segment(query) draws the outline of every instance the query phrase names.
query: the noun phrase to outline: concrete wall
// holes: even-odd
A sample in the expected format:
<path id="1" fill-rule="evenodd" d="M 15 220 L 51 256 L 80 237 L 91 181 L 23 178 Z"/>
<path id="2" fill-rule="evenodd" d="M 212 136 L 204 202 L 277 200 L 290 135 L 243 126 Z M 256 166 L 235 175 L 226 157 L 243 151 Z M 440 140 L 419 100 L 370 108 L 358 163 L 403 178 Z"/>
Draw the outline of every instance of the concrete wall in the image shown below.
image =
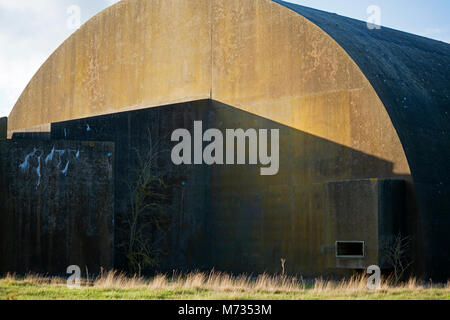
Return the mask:
<path id="1" fill-rule="evenodd" d="M 25 128 L 45 126 L 49 128 L 49 123 L 126 110 L 130 110 L 171 103 L 206 98 L 210 97 L 211 75 L 211 47 L 210 0 L 124 0 L 97 15 L 65 41 L 44 64 L 24 91 L 11 114 L 11 123 L 10 130 L 23 132 Z"/>
<path id="2" fill-rule="evenodd" d="M 325 240 L 322 249 L 327 258 L 327 265 L 331 268 L 365 269 L 371 265 L 377 265 L 383 268 L 390 268 L 386 261 L 386 249 L 393 241 L 394 237 L 402 235 L 405 239 L 408 235 L 408 226 L 416 223 L 412 218 L 407 216 L 405 208 L 405 182 L 400 180 L 372 179 L 333 181 L 324 184 L 324 201 L 325 207 L 324 234 Z M 365 241 L 365 256 L 359 259 L 355 258 L 336 258 L 335 241 Z M 413 251 L 413 246 L 411 241 L 409 250 Z M 411 258 L 411 252 L 408 253 Z"/>
<path id="3" fill-rule="evenodd" d="M 324 184 L 332 180 L 360 179 L 377 177 L 382 178 L 396 177 L 406 179 L 410 178 L 396 174 L 393 163 L 334 142 L 256 115 L 213 101 L 209 122 L 211 127 L 216 127 L 224 131 L 227 128 L 251 128 L 280 129 L 280 170 L 277 176 L 259 176 L 259 166 L 214 166 L 210 168 L 211 176 L 211 208 L 213 236 L 213 265 L 218 269 L 242 272 L 257 271 L 281 272 L 281 259 L 287 259 L 286 270 L 291 273 L 315 276 L 330 272 L 323 249 L 327 244 L 324 225 L 333 222 L 327 220 L 325 207 Z M 369 201 L 363 195 L 358 201 Z M 332 272 L 343 274 L 342 270 L 332 270 Z"/>
<path id="4" fill-rule="evenodd" d="M 172 217 L 169 236 L 163 246 L 167 254 L 159 267 L 160 271 L 203 269 L 253 273 L 262 272 L 279 272 L 282 258 L 287 260 L 287 272 L 315 276 L 328 272 L 325 255 L 322 249 L 325 244 L 324 227 L 326 216 L 324 205 L 324 183 L 331 180 L 379 177 L 397 177 L 392 163 L 270 120 L 215 101 L 205 100 L 52 124 L 52 139 L 62 138 L 93 141 L 110 140 L 116 143 L 115 167 L 116 183 L 116 221 L 118 226 L 126 215 L 127 194 L 126 186 L 121 182 L 129 178 L 136 162 L 137 152 L 144 153 L 149 147 L 149 134 L 162 152 L 159 161 L 160 170 L 167 171 L 170 203 L 166 208 Z M 280 173 L 275 176 L 260 176 L 260 166 L 242 165 L 213 166 L 197 165 L 173 166 L 169 154 L 175 143 L 170 142 L 171 133 L 177 128 L 185 128 L 192 132 L 194 120 L 202 120 L 204 129 L 215 128 L 224 132 L 228 128 L 280 129 Z M 123 260 L 123 253 L 116 247 L 117 261 Z M 363 196 L 359 201 L 367 201 Z"/>
<path id="5" fill-rule="evenodd" d="M 450 226 L 450 172 L 448 164 L 450 156 L 450 44 L 403 32 L 385 27 L 372 30 L 368 29 L 365 22 L 277 0 L 273 0 L 296 12 L 315 24 L 334 39 L 352 58 L 368 79 L 382 101 L 391 119 L 406 153 L 414 181 L 415 189 L 418 195 L 419 223 L 414 233 L 419 238 L 418 243 L 423 256 L 419 260 L 423 265 L 423 271 L 427 278 L 445 280 L 449 277 L 450 263 L 450 244 L 448 230 Z"/>
<path id="6" fill-rule="evenodd" d="M 66 121 L 123 111 L 159 106 L 174 102 L 210 98 L 293 129 L 334 143 L 393 164 L 393 173 L 409 177 L 409 166 L 396 132 L 381 101 L 359 68 L 342 48 L 329 36 L 311 22 L 294 12 L 270 0 L 125 0 L 99 14 L 67 40 L 46 62 L 27 87 L 10 115 L 10 135 L 25 128 L 48 128 L 50 123 Z M 303 183 L 314 188 L 307 191 L 314 195 L 315 181 L 312 175 L 305 175 Z M 309 201 L 302 204 L 306 213 L 311 211 Z"/>
<path id="7" fill-rule="evenodd" d="M 423 268 L 430 276 L 436 265 L 441 266 L 435 276 L 447 276 L 450 250 L 441 243 L 447 243 L 448 210 L 450 204 L 447 162 L 448 120 L 445 115 L 448 102 L 446 69 L 448 58 L 448 45 L 422 40 L 389 30 L 369 36 L 363 22 L 357 23 L 350 19 L 343 20 L 334 15 L 322 15 L 267 0 L 125 0 L 97 15 L 64 43 L 45 63 L 22 94 L 10 116 L 9 136 L 18 131 L 49 131 L 50 123 L 192 100 L 210 98 L 266 119 L 393 164 L 393 172 L 408 179 L 407 188 L 410 210 L 417 211 L 413 192 L 419 191 L 420 223 L 415 233 L 421 238 L 418 248 L 422 255 Z M 413 188 L 409 162 L 415 164 L 415 183 Z M 305 183 L 314 187 L 315 180 L 305 176 Z M 398 132 L 411 158 L 406 157 Z M 415 86 L 404 80 L 414 76 Z M 304 203 L 305 210 L 309 210 L 310 203 Z M 395 129 L 390 117 L 395 120 Z"/>
<path id="8" fill-rule="evenodd" d="M 292 129 L 348 148 L 392 164 L 391 172 L 408 177 L 410 170 L 397 134 L 381 101 L 359 68 L 339 45 L 318 27 L 294 12 L 269 0 L 164 0 L 125 0 L 104 11 L 84 26 L 63 44 L 41 68 L 22 95 L 10 116 L 11 124 L 9 134 L 27 127 L 45 126 L 49 123 L 65 121 L 128 110 L 159 106 L 171 102 L 210 98 L 254 115 L 258 118 L 270 120 Z M 320 207 L 321 203 L 310 205 L 310 199 L 320 200 L 317 194 L 321 192 L 314 175 L 306 174 L 301 177 L 304 191 L 309 194 L 306 201 L 297 205 L 313 219 L 323 219 L 311 208 Z M 341 168 L 345 171 L 368 169 L 362 177 L 371 177 L 370 165 L 359 169 Z M 314 251 L 321 245 L 314 239 Z M 235 119 L 231 117 L 228 122 L 233 128 Z M 341 155 L 337 153 L 331 156 L 337 160 Z M 260 180 L 260 188 L 265 188 L 265 182 Z M 258 268 L 264 269 L 260 260 Z M 318 232 L 309 232 L 314 237 Z M 299 262 L 301 258 L 290 258 Z"/>
<path id="9" fill-rule="evenodd" d="M 64 274 L 68 265 L 79 265 L 84 272 L 86 266 L 90 272 L 100 272 L 100 267 L 111 268 L 113 264 L 113 188 L 112 155 L 114 151 L 114 145 L 110 143 L 99 143 L 60 141 L 23 140 L 17 141 L 9 140 L 0 143 L 0 273 L 9 272 L 25 273 L 29 271 L 54 274 Z"/>
<path id="10" fill-rule="evenodd" d="M 0 140 L 5 140 L 7 137 L 7 124 L 8 118 L 4 117 L 2 118 L 0 118 Z"/>
<path id="11" fill-rule="evenodd" d="M 335 41 L 314 24 L 296 13 L 278 4 L 268 0 L 124 0 L 97 15 L 72 36 L 49 58 L 24 91 L 10 115 L 9 136 L 30 127 L 47 127 L 51 123 L 129 110 L 139 109 L 201 99 L 210 98 L 282 124 L 394 163 L 395 173 L 408 175 L 410 170 L 397 134 L 380 99 L 357 65 Z"/>
<path id="12" fill-rule="evenodd" d="M 192 131 L 194 121 L 208 118 L 210 104 L 207 100 L 174 105 L 170 107 L 146 109 L 52 124 L 51 139 L 63 139 L 87 141 L 115 141 L 114 165 L 115 205 L 115 267 L 119 269 L 127 269 L 127 240 L 129 240 L 130 198 L 129 184 L 134 182 L 139 171 L 139 160 L 154 157 L 159 160 L 154 164 L 157 176 L 161 178 L 166 186 L 164 193 L 167 200 L 162 206 L 162 210 L 170 217 L 168 224 L 163 229 L 169 233 L 164 241 L 158 243 L 162 258 L 157 265 L 157 270 L 170 272 L 174 269 L 181 270 L 192 270 L 198 268 L 210 270 L 210 231 L 207 226 L 210 213 L 208 199 L 210 184 L 207 168 L 202 166 L 191 166 L 175 167 L 171 160 L 171 134 L 175 129 L 186 128 Z M 157 156 L 149 154 L 152 147 Z M 152 232 L 147 235 L 152 238 Z"/>

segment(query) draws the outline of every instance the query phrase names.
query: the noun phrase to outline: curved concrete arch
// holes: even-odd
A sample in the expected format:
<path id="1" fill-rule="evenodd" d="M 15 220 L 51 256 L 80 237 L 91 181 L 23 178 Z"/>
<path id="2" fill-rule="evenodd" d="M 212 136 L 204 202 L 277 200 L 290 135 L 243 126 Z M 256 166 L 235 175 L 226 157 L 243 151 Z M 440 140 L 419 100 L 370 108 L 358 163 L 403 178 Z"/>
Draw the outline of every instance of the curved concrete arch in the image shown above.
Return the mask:
<path id="1" fill-rule="evenodd" d="M 324 218 L 322 204 L 322 184 L 328 180 L 402 176 L 411 182 L 411 167 L 421 211 L 420 239 L 434 260 L 448 266 L 448 252 L 436 260 L 441 251 L 439 243 L 445 243 L 444 231 L 434 232 L 438 217 L 444 225 L 448 225 L 448 215 L 444 213 L 450 206 L 444 196 L 448 193 L 446 161 L 448 149 L 442 151 L 443 157 L 439 158 L 440 149 L 449 141 L 438 135 L 439 131 L 449 132 L 445 117 L 446 90 L 442 96 L 425 96 L 423 92 L 439 86 L 435 83 L 415 94 L 405 93 L 406 85 L 396 94 L 395 78 L 379 83 L 380 71 L 373 64 L 382 63 L 373 56 L 371 61 L 361 59 L 369 42 L 351 46 L 352 34 L 333 30 L 335 15 L 324 15 L 279 1 L 257 0 L 124 0 L 102 12 L 87 23 L 52 54 L 31 81 L 19 99 L 9 118 L 9 132 L 48 130 L 51 123 L 204 99 L 214 100 L 293 129 L 337 144 L 392 164 L 392 169 L 372 168 L 370 162 L 349 165 L 336 174 L 330 166 L 325 174 L 316 168 L 308 168 L 292 177 L 295 186 L 308 185 L 307 195 L 301 208 L 306 218 L 295 225 L 311 232 L 312 241 L 299 249 L 304 252 L 320 252 L 322 243 L 320 226 Z M 419 109 L 408 110 L 398 100 L 403 95 L 409 99 L 427 102 L 439 101 L 424 113 L 432 118 L 430 123 L 421 126 Z M 306 270 L 313 264 L 319 270 L 325 270 L 323 258 L 311 255 L 310 260 L 302 261 L 290 247 L 285 255 L 295 264 L 310 263 Z M 305 149 L 314 148 L 317 157 L 326 156 L 328 150 L 310 147 L 314 143 L 305 138 Z M 435 43 L 424 39 L 423 50 Z M 444 184 L 439 185 L 439 172 L 443 172 Z M 431 163 L 430 152 L 436 159 L 436 167 Z M 273 180 L 281 190 L 284 182 Z M 427 146 L 419 146 L 423 136 Z M 448 47 L 439 45 L 445 54 Z M 318 208 L 313 207 L 312 202 L 319 203 Z"/>
<path id="2" fill-rule="evenodd" d="M 210 9 L 207 1 L 200 0 L 186 1 L 146 1 L 126 0 L 118 3 L 106 9 L 91 19 L 63 43 L 44 64 L 30 82 L 16 104 L 9 117 L 10 130 L 15 131 L 29 128 L 36 129 L 54 122 L 171 103 L 206 98 L 210 97 L 210 14 Z"/>
<path id="3" fill-rule="evenodd" d="M 56 50 L 34 77 L 19 99 L 9 118 L 10 135 L 15 131 L 47 129 L 50 123 L 122 111 L 206 98 L 212 98 L 303 131 L 393 162 L 396 173 L 409 174 L 409 167 L 389 118 L 375 92 L 361 71 L 340 46 L 317 26 L 297 14 L 269 0 L 236 1 L 194 0 L 187 1 L 127 0 L 112 6 L 93 18 Z"/>
<path id="4" fill-rule="evenodd" d="M 450 44 L 386 28 L 369 30 L 364 22 L 278 0 L 273 1 L 305 17 L 332 37 L 358 65 L 381 99 L 400 138 L 410 165 L 418 200 L 420 216 L 418 236 L 424 245 L 426 273 L 431 276 L 445 278 L 445 272 L 450 266 L 450 245 L 447 238 L 447 230 L 450 226 L 450 171 L 447 166 L 450 159 Z M 441 265 L 440 271 L 432 270 L 434 266 Z"/>

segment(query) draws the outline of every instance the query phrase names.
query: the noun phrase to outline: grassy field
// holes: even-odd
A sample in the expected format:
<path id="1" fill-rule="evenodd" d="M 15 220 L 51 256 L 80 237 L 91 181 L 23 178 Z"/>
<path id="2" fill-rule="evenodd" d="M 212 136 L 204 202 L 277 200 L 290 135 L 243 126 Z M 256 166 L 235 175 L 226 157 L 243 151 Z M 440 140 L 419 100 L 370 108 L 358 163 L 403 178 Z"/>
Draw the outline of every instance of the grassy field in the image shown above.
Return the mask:
<path id="1" fill-rule="evenodd" d="M 214 273 L 209 274 L 195 273 L 184 276 L 167 277 L 162 275 L 147 279 L 137 277 L 129 278 L 114 272 L 109 272 L 93 280 L 83 279 L 81 289 L 68 289 L 65 279 L 32 275 L 21 277 L 10 275 L 0 279 L 0 300 L 181 300 L 201 299 L 214 300 L 279 300 L 369 300 L 428 300 L 433 299 L 450 300 L 450 283 L 446 285 L 423 285 L 414 280 L 398 286 L 391 286 L 388 282 L 384 281 L 380 290 L 368 290 L 366 278 L 354 278 L 339 282 L 324 281 L 319 279 L 309 284 L 297 279 L 288 277 L 262 275 L 255 279 L 243 276 L 239 277 L 232 277 L 226 274 Z"/>

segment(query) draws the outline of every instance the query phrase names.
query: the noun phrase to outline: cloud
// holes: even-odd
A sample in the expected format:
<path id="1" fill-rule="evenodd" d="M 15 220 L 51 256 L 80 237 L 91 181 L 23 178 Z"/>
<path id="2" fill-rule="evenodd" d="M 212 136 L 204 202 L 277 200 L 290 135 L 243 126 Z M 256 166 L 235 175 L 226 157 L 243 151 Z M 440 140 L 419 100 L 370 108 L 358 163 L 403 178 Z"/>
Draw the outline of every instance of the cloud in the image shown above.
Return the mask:
<path id="1" fill-rule="evenodd" d="M 81 23 L 85 22 L 101 10 L 119 1 L 116 0 L 98 0 L 94 1 L 88 0 L 0 0 L 0 117 L 8 115 L 22 92 L 35 73 L 56 48 L 75 31 L 68 28 L 67 23 L 68 16 L 67 9 L 72 5 L 78 5 L 81 10 Z"/>
<path id="2" fill-rule="evenodd" d="M 0 44 L 7 43 L 9 46 L 1 46 L 5 49 L 0 54 L 0 93 L 0 116 L 6 116 L 21 93 L 35 72 L 45 60 L 47 52 L 42 48 L 36 48 L 39 44 L 35 44 L 35 50 L 30 50 L 29 45 L 33 43 L 33 39 L 23 38 L 16 38 L 7 33 L 0 33 Z"/>

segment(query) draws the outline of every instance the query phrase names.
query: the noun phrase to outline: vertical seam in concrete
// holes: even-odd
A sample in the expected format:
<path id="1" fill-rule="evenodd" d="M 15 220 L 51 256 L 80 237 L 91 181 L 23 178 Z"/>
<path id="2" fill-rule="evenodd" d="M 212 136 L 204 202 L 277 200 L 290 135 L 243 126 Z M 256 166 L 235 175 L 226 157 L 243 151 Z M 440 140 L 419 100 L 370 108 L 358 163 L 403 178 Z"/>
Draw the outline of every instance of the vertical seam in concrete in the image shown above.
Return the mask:
<path id="1" fill-rule="evenodd" d="M 210 0 L 209 12 L 210 14 L 210 57 L 211 57 L 210 61 L 211 65 L 210 74 L 210 99 L 214 98 L 213 97 L 213 65 L 214 61 L 213 48 L 213 34 L 214 30 L 213 25 L 213 1 L 215 0 Z"/>

